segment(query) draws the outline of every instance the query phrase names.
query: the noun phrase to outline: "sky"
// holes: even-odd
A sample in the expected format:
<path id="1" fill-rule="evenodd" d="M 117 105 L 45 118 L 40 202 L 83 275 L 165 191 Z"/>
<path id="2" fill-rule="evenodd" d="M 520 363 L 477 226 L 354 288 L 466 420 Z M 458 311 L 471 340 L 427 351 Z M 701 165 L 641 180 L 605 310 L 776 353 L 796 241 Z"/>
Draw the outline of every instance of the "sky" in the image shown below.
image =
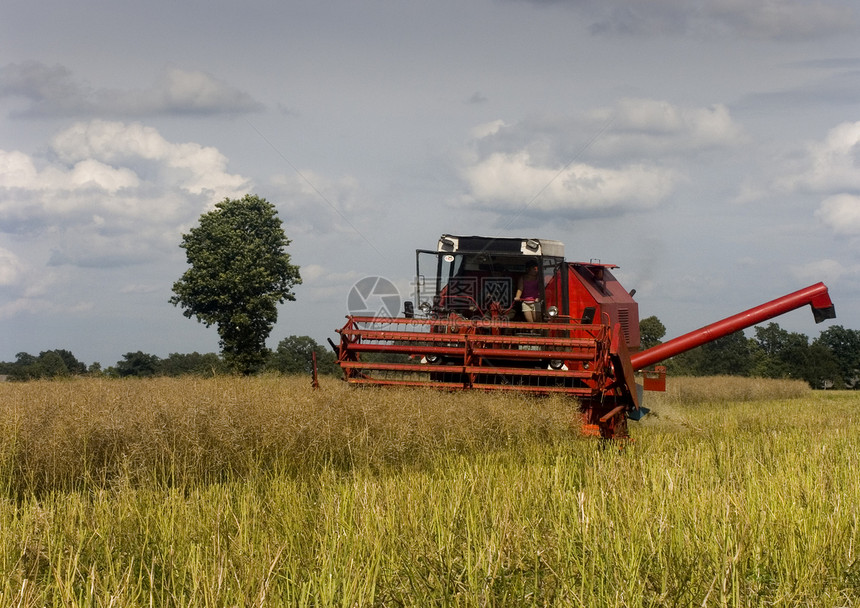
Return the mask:
<path id="1" fill-rule="evenodd" d="M 441 233 L 560 239 L 570 260 L 618 264 L 616 275 L 627 289 L 635 289 L 641 317 L 656 315 L 673 337 L 812 284 L 826 282 L 843 327 L 860 329 L 860 8 L 851 0 L 458 0 L 199 1 L 177 2 L 5 0 L 0 31 L 0 361 L 14 361 L 17 353 L 67 348 L 81 361 L 108 367 L 135 350 L 157 355 L 218 351 L 218 335 L 170 304 L 171 288 L 188 266 L 179 241 L 217 201 L 252 193 L 275 204 L 304 282 L 295 288 L 296 301 L 283 303 L 267 345 L 272 348 L 289 335 L 308 335 L 323 344 L 345 323 L 349 290 L 365 277 L 386 277 L 408 299 L 415 272 L 415 249 L 433 249 Z M 822 329 L 806 308 L 775 319 L 782 328 L 815 337 Z"/>

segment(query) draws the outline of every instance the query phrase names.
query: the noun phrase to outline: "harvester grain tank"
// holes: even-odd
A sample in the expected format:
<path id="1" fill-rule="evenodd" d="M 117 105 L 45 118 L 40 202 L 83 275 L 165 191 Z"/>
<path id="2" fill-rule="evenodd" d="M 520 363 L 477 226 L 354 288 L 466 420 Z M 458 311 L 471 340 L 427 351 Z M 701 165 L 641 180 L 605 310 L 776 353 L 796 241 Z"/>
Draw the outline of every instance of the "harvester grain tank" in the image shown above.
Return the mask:
<path id="1" fill-rule="evenodd" d="M 817 322 L 836 317 L 826 286 L 822 282 L 716 322 L 650 349 L 640 350 L 638 304 L 612 273 L 617 266 L 596 261 L 566 262 L 563 243 L 543 239 L 442 235 L 435 250 L 416 251 L 416 299 L 405 303 L 403 317 L 393 318 L 349 315 L 334 346 L 346 380 L 354 384 L 433 387 L 450 390 L 470 389 L 520 391 L 542 394 L 560 393 L 578 398 L 583 433 L 608 438 L 627 437 L 627 418 L 637 419 L 642 416 L 641 389 L 660 388 L 665 372 L 645 369 L 687 350 L 809 304 Z M 527 323 L 518 298 L 529 266 L 538 263 L 538 292 L 533 303 L 538 318 Z M 637 384 L 637 371 L 644 371 L 645 382 Z"/>

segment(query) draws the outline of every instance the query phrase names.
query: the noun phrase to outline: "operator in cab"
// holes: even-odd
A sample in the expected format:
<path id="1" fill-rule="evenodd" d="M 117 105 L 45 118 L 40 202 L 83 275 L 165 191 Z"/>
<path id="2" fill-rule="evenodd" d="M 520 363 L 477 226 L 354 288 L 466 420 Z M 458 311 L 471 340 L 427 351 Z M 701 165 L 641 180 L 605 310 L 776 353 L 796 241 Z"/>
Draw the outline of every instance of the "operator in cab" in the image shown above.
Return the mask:
<path id="1" fill-rule="evenodd" d="M 540 299 L 540 280 L 539 267 L 537 261 L 532 260 L 527 263 L 525 274 L 519 277 L 515 296 L 514 300 L 521 302 L 523 315 L 527 322 L 536 322 L 539 313 Z"/>

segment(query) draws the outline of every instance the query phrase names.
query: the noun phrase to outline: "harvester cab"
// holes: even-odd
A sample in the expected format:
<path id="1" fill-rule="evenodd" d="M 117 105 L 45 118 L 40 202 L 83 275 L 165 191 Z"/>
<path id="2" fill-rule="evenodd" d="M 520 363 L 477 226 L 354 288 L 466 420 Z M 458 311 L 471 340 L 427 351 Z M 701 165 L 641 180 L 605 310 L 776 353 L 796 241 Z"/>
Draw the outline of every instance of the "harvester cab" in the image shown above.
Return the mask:
<path id="1" fill-rule="evenodd" d="M 416 303 L 420 311 L 437 316 L 455 316 L 465 319 L 492 319 L 523 320 L 519 302 L 515 300 L 516 292 L 531 265 L 537 265 L 537 293 L 534 298 L 540 317 L 546 320 L 551 312 L 540 305 L 544 297 L 545 287 L 564 262 L 564 246 L 556 241 L 530 239 L 471 237 L 444 235 L 439 240 L 436 251 L 418 250 L 416 257 Z"/>
<path id="2" fill-rule="evenodd" d="M 660 388 L 661 382 L 648 382 L 655 374 L 645 369 L 674 355 L 810 303 L 817 322 L 836 316 L 825 285 L 819 283 L 641 352 L 637 304 L 611 272 L 618 266 L 596 262 L 566 262 L 562 242 L 542 239 L 442 235 L 435 250 L 417 250 L 415 302 L 406 302 L 403 317 L 387 318 L 348 315 L 335 349 L 346 380 L 354 384 L 421 386 L 443 389 L 510 390 L 542 394 L 561 393 L 577 398 L 583 433 L 608 438 L 627 437 L 627 418 L 637 419 L 646 411 L 641 404 L 642 389 Z M 534 286 L 525 286 L 527 270 L 536 263 L 538 270 Z M 534 312 L 527 317 L 521 307 L 527 303 Z M 637 384 L 637 371 L 644 371 L 644 384 Z"/>

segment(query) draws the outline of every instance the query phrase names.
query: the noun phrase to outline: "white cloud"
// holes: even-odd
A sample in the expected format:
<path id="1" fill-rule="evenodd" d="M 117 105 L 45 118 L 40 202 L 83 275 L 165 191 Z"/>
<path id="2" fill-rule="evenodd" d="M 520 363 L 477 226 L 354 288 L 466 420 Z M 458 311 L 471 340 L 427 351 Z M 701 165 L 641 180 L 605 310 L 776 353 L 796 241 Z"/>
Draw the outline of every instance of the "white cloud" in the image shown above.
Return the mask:
<path id="1" fill-rule="evenodd" d="M 150 87 L 140 90 L 95 89 L 75 79 L 70 70 L 61 65 L 47 66 L 34 60 L 0 67 L 0 97 L 16 97 L 25 99 L 29 104 L 19 115 L 31 117 L 73 116 L 78 117 L 100 116 L 130 117 L 177 114 L 192 115 L 235 114 L 259 111 L 263 106 L 247 94 L 205 72 L 168 66 Z"/>
<path id="2" fill-rule="evenodd" d="M 686 108 L 672 104 L 663 100 L 628 98 L 618 101 L 616 112 L 617 118 L 615 127 L 625 130 L 666 134 L 690 133 L 694 138 L 700 133 L 705 135 L 706 144 L 712 139 L 720 143 L 732 137 L 737 128 L 733 123 L 725 106 L 719 105 L 708 108 Z"/>
<path id="3" fill-rule="evenodd" d="M 112 194 L 123 188 L 132 188 L 139 185 L 139 180 L 135 172 L 127 168 L 114 168 L 93 159 L 84 159 L 69 167 L 61 167 L 51 166 L 39 171 L 30 157 L 18 151 L 7 152 L 0 149 L 0 188 L 12 189 L 13 188 L 36 191 L 99 189 Z"/>
<path id="4" fill-rule="evenodd" d="M 818 196 L 822 197 L 815 215 L 832 232 L 843 235 L 860 235 L 860 170 L 860 121 L 842 123 L 831 129 L 821 141 L 810 143 L 801 154 L 794 155 L 782 163 L 779 169 L 780 175 L 768 181 L 752 179 L 745 183 L 737 200 L 743 202 L 766 198 L 775 194 L 783 196 L 790 195 Z"/>
<path id="5" fill-rule="evenodd" d="M 784 186 L 794 190 L 798 189 L 822 193 L 834 193 L 847 190 L 860 190 L 860 136 L 860 121 L 843 123 L 830 130 L 824 140 L 810 145 L 808 149 L 808 155 L 805 160 L 806 166 L 800 173 L 786 177 L 783 182 Z"/>
<path id="6" fill-rule="evenodd" d="M 791 155 L 776 165 L 778 175 L 769 179 L 750 178 L 744 183 L 736 201 L 747 202 L 759 200 L 774 196 L 802 195 L 823 197 L 815 214 L 822 223 L 837 234 L 854 235 L 860 234 L 860 170 L 860 121 L 842 123 L 831 129 L 823 140 L 807 144 L 802 152 Z"/>
<path id="7" fill-rule="evenodd" d="M 860 234 L 860 196 L 848 194 L 842 194 L 829 197 L 823 200 L 815 215 L 828 227 L 837 234 L 856 236 Z"/>
<path id="8" fill-rule="evenodd" d="M 653 207 L 671 192 L 677 178 L 672 170 L 642 165 L 630 165 L 617 169 L 601 168 L 578 162 L 561 168 L 536 165 L 526 151 L 515 154 L 495 154 L 465 169 L 463 174 L 469 188 L 469 195 L 463 202 L 499 209 L 530 209 L 536 211 L 553 211 L 602 215 L 625 209 Z"/>
<path id="9" fill-rule="evenodd" d="M 503 120 L 495 120 L 490 122 L 478 125 L 471 130 L 471 136 L 478 139 L 487 137 L 495 134 L 506 125 Z"/>
<path id="10" fill-rule="evenodd" d="M 134 171 L 127 168 L 114 168 L 93 159 L 80 160 L 68 173 L 59 173 L 64 177 L 68 177 L 69 182 L 65 189 L 75 189 L 95 187 L 113 194 L 121 189 L 138 187 L 140 181 Z"/>
<path id="11" fill-rule="evenodd" d="M 164 250 L 167 241 L 178 242 L 180 231 L 208 207 L 225 197 L 237 197 L 247 192 L 248 180 L 240 175 L 228 173 L 226 158 L 217 149 L 193 143 L 175 143 L 167 141 L 153 128 L 138 124 L 98 121 L 75 124 L 54 137 L 47 154 L 35 158 L 19 151 L 0 151 L 0 232 L 53 232 L 50 264 L 74 264 L 82 266 L 116 266 L 146 259 Z"/>
<path id="12" fill-rule="evenodd" d="M 613 107 L 594 111 L 586 117 L 542 117 L 511 124 L 498 120 L 480 125 L 472 131 L 473 139 L 460 171 L 468 192 L 459 202 L 489 210 L 519 209 L 524 213 L 558 212 L 563 217 L 619 215 L 628 211 L 655 207 L 669 196 L 684 176 L 677 167 L 698 153 L 716 149 L 732 149 L 746 141 L 746 137 L 725 106 L 685 107 L 659 100 L 627 98 L 620 101 Z"/>
<path id="13" fill-rule="evenodd" d="M 120 181 L 122 187 L 135 187 L 141 183 L 132 177 L 135 171 L 127 167 L 116 168 L 111 183 L 109 163 L 135 165 L 146 163 L 149 170 L 154 166 L 156 183 L 186 191 L 191 194 L 205 194 L 215 199 L 239 195 L 247 185 L 247 178 L 227 172 L 227 158 L 216 149 L 195 143 L 172 143 L 163 138 L 156 129 L 136 123 L 129 124 L 96 120 L 85 123 L 77 123 L 57 135 L 51 143 L 51 150 L 65 164 L 75 164 L 69 179 L 73 183 L 82 180 L 87 170 L 98 170 L 104 178 L 100 183 L 115 184 Z M 62 173 L 62 168 L 52 168 L 53 173 Z M 56 188 L 62 188 L 64 184 L 58 183 Z"/>
<path id="14" fill-rule="evenodd" d="M 66 163 L 75 162 L 81 159 L 94 159 L 110 163 L 115 162 L 155 161 L 166 172 L 173 172 L 166 177 L 192 194 L 200 194 L 209 191 L 216 194 L 217 198 L 239 194 L 247 180 L 242 176 L 226 173 L 227 159 L 215 148 L 202 146 L 196 143 L 172 143 L 163 138 L 156 129 L 136 123 L 129 124 L 96 120 L 84 123 L 77 123 L 56 136 L 52 142 L 52 150 Z"/>
<path id="15" fill-rule="evenodd" d="M 234 88 L 204 72 L 195 70 L 188 70 L 172 67 L 163 72 L 153 88 L 148 91 L 141 106 L 150 113 L 167 111 L 187 113 L 203 113 L 208 114 L 224 112 L 232 113 L 236 112 L 243 113 L 262 109 L 262 105 L 252 99 L 249 95 Z"/>
<path id="16" fill-rule="evenodd" d="M 687 107 L 675 105 L 663 100 L 632 98 L 619 100 L 613 108 L 601 110 L 594 113 L 595 118 L 606 121 L 608 128 L 594 143 L 595 152 L 610 155 L 681 155 L 714 149 L 735 147 L 746 142 L 747 138 L 741 126 L 734 121 L 726 105 L 718 104 L 708 107 Z"/>
<path id="17" fill-rule="evenodd" d="M 25 154 L 17 151 L 7 152 L 0 150 L 0 186 L 7 188 L 27 188 L 32 186 L 32 184 L 37 183 L 37 170 L 31 158 Z"/>

